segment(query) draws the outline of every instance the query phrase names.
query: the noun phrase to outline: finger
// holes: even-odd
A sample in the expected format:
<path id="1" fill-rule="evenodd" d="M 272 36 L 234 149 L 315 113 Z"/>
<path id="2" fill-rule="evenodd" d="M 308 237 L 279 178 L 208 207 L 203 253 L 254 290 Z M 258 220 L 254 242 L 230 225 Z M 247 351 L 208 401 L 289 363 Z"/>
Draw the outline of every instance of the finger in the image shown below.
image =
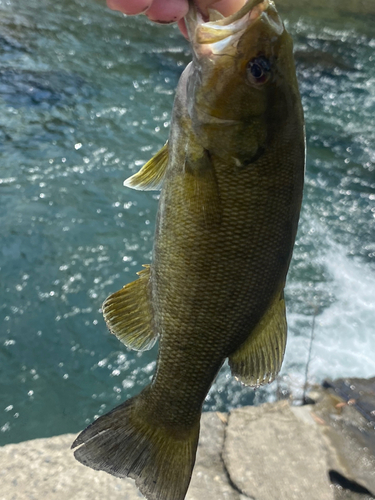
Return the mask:
<path id="1" fill-rule="evenodd" d="M 146 15 L 148 16 L 150 20 L 157 22 L 166 23 L 177 22 L 187 14 L 188 10 L 188 4 L 187 0 L 154 0 L 151 6 L 148 10 Z"/>
<path id="2" fill-rule="evenodd" d="M 217 10 L 225 16 L 228 16 L 236 12 L 242 8 L 246 0 L 199 0 L 197 4 L 204 14 L 207 14 L 207 8 L 209 7 L 213 8 Z"/>
<path id="3" fill-rule="evenodd" d="M 189 38 L 186 25 L 184 19 L 180 19 L 177 24 L 182 34 L 185 38 L 189 40 Z"/>
<path id="4" fill-rule="evenodd" d="M 145 12 L 151 5 L 153 0 L 107 0 L 107 6 L 111 9 L 120 11 L 128 15 L 136 15 Z"/>
<path id="5" fill-rule="evenodd" d="M 196 3 L 198 7 L 204 14 L 208 14 L 207 8 L 210 7 L 215 9 L 222 13 L 224 16 L 228 16 L 238 11 L 244 5 L 246 0 L 218 0 L 197 0 Z M 186 26 L 184 19 L 178 20 L 178 26 L 181 32 L 185 38 L 189 39 Z"/>

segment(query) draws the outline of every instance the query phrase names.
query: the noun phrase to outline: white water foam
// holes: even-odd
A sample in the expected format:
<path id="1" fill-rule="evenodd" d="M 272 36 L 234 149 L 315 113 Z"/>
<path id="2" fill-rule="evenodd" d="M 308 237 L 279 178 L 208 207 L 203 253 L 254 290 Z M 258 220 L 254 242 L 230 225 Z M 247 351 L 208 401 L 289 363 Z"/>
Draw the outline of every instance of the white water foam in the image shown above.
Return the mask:
<path id="1" fill-rule="evenodd" d="M 331 281 L 324 283 L 335 300 L 319 314 L 315 317 L 314 337 L 308 374 L 308 383 L 319 383 L 327 378 L 334 379 L 340 377 L 373 377 L 375 373 L 375 273 L 373 268 L 367 263 L 360 262 L 349 257 L 342 246 L 335 245 L 320 259 Z M 281 377 L 288 383 L 292 393 L 300 392 L 304 384 L 306 363 L 308 357 L 313 317 L 293 313 L 288 315 L 289 331 L 289 338 Z"/>

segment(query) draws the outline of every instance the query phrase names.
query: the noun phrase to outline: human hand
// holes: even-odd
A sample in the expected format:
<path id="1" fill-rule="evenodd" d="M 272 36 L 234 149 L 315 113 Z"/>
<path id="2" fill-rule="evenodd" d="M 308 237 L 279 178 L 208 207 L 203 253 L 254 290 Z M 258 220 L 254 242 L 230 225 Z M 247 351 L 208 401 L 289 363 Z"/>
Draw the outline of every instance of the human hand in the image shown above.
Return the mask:
<path id="1" fill-rule="evenodd" d="M 188 10 L 188 0 L 107 0 L 108 7 L 114 10 L 118 10 L 128 15 L 134 15 L 144 13 L 150 20 L 161 23 L 167 23 L 178 22 L 179 27 L 183 34 L 187 36 L 186 28 L 183 19 Z M 224 15 L 227 16 L 239 10 L 244 4 L 246 0 L 195 0 L 198 7 L 205 15 L 208 7 L 213 7 Z"/>

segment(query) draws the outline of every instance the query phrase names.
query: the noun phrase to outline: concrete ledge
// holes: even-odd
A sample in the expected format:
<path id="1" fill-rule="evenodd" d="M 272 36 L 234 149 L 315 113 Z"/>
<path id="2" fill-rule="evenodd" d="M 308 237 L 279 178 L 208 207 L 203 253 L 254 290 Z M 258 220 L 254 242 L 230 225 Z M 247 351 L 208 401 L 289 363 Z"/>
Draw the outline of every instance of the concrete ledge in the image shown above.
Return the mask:
<path id="1" fill-rule="evenodd" d="M 228 414 L 208 413 L 203 414 L 196 465 L 186 500 L 335 500 L 365 500 L 374 499 L 375 483 L 375 452 L 365 445 L 364 436 L 374 437 L 374 428 L 352 407 L 328 392 L 321 389 L 314 395 L 318 403 L 301 407 L 294 407 L 284 401 L 278 403 L 237 409 Z M 46 439 L 39 439 L 0 447 L 0 500 L 93 500 L 107 498 L 114 500 L 138 500 L 143 498 L 131 480 L 122 480 L 101 472 L 94 471 L 75 461 L 70 446 L 76 435 L 68 434 Z M 332 471 L 336 471 L 334 477 L 343 477 L 349 481 L 343 485 L 332 480 Z"/>

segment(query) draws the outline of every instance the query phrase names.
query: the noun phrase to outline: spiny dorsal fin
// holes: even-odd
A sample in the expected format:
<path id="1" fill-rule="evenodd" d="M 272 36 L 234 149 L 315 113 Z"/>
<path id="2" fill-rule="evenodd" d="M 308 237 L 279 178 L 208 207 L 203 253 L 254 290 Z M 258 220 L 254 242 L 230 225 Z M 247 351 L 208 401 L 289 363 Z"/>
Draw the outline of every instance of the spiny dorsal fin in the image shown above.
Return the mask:
<path id="1" fill-rule="evenodd" d="M 229 363 L 233 375 L 243 383 L 247 385 L 258 386 L 262 384 L 272 382 L 280 370 L 284 355 L 287 335 L 287 329 L 285 303 L 283 292 L 276 295 L 276 297 L 258 324 L 241 347 L 229 358 Z"/>
<path id="2" fill-rule="evenodd" d="M 122 342 L 128 347 L 140 351 L 151 349 L 157 339 L 157 334 L 154 332 L 152 320 L 152 310 L 149 298 L 148 286 L 150 277 L 150 265 L 144 265 L 145 269 L 137 273 L 139 275 L 139 279 L 127 285 L 117 292 L 109 296 L 102 306 L 104 318 L 110 331 Z"/>
<path id="3" fill-rule="evenodd" d="M 140 171 L 124 181 L 124 186 L 139 190 L 157 190 L 161 189 L 165 173 L 168 163 L 168 141 L 154 157 L 153 157 L 142 167 Z"/>

